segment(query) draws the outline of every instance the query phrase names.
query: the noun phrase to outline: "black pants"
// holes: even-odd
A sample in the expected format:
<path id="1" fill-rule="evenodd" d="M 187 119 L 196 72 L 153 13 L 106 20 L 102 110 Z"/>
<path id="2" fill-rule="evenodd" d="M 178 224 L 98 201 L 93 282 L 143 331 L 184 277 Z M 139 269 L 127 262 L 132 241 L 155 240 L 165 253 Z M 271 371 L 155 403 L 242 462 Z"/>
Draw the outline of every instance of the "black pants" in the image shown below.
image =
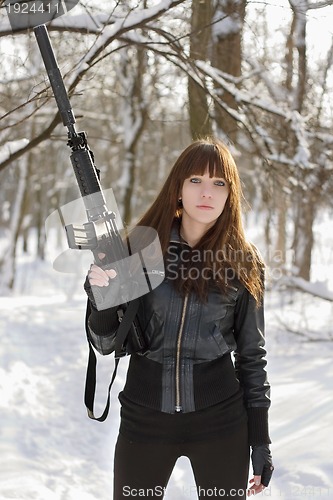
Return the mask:
<path id="1" fill-rule="evenodd" d="M 120 434 L 116 445 L 114 467 L 114 500 L 139 497 L 161 499 L 177 459 L 182 456 L 188 457 L 191 463 L 197 488 L 198 498 L 229 498 L 233 500 L 245 500 L 249 465 L 249 450 L 246 426 L 242 426 L 235 431 L 228 434 L 221 439 L 210 439 L 203 441 L 192 441 L 185 443 L 141 443 L 129 440 Z"/>

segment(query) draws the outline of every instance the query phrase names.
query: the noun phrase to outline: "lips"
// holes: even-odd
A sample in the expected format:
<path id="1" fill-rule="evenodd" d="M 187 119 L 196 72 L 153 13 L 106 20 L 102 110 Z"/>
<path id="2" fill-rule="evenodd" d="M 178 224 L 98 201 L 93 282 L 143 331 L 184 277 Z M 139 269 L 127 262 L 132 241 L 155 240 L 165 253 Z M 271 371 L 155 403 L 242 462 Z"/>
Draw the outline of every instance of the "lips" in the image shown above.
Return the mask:
<path id="1" fill-rule="evenodd" d="M 214 207 L 207 205 L 198 205 L 197 208 L 204 210 L 212 210 Z"/>

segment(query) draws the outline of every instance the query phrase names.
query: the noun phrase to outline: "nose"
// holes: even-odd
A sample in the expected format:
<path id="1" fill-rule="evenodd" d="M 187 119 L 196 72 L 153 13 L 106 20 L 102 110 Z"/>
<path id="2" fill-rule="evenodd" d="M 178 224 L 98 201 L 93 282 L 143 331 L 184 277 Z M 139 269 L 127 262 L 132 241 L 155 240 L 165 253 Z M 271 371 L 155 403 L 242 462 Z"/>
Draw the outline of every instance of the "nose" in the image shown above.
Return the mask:
<path id="1" fill-rule="evenodd" d="M 210 198 L 208 199 L 212 198 L 212 192 L 210 188 L 211 187 L 206 186 L 202 186 L 201 195 L 202 198 Z"/>

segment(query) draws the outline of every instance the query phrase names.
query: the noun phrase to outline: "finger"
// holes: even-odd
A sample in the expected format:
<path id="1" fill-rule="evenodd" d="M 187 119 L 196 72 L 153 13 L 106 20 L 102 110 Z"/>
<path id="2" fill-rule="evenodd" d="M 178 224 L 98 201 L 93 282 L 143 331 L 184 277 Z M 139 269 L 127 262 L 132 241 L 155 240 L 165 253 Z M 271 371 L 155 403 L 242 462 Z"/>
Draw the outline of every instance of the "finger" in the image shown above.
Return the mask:
<path id="1" fill-rule="evenodd" d="M 254 475 L 254 483 L 257 487 L 258 486 L 261 484 L 261 475 Z"/>
<path id="2" fill-rule="evenodd" d="M 90 284 L 94 284 L 98 286 L 107 286 L 109 283 L 109 278 L 113 279 L 117 276 L 117 272 L 113 269 L 104 270 L 95 265 L 92 265 L 91 269 L 89 272 L 88 277 Z"/>
<path id="3" fill-rule="evenodd" d="M 117 276 L 117 272 L 113 269 L 109 269 L 105 271 L 109 278 L 113 279 Z"/>
<path id="4" fill-rule="evenodd" d="M 105 271 L 100 267 L 95 264 L 92 264 L 90 270 L 90 272 L 94 272 L 101 275 L 102 277 L 105 273 Z"/>
<path id="5" fill-rule="evenodd" d="M 100 279 L 104 281 L 108 281 L 109 278 L 105 272 L 100 272 L 95 270 L 91 270 L 88 275 L 89 277 L 89 279 Z"/>
<path id="6" fill-rule="evenodd" d="M 252 485 L 248 488 L 247 495 L 247 496 L 251 496 L 256 495 L 265 489 L 265 487 L 261 482 L 261 476 L 257 475 L 254 475 L 253 478 L 250 479 L 249 482 Z"/>
<path id="7" fill-rule="evenodd" d="M 97 279 L 89 279 L 90 284 L 93 286 L 103 287 L 108 286 L 109 282 L 107 281 L 103 281 L 103 280 L 99 278 Z"/>
<path id="8" fill-rule="evenodd" d="M 89 282 L 91 285 L 102 286 L 108 286 L 109 282 L 109 278 L 114 279 L 117 275 L 116 271 L 113 269 L 104 270 L 98 266 L 94 264 L 92 264 L 88 273 L 88 278 Z"/>
<path id="9" fill-rule="evenodd" d="M 93 271 L 90 271 L 88 275 L 88 279 L 90 284 L 92 285 L 101 286 L 108 286 L 109 282 L 109 278 L 105 273 L 101 274 L 97 272 Z"/>
<path id="10" fill-rule="evenodd" d="M 91 268 L 91 269 L 88 274 L 88 278 L 91 283 L 92 278 L 93 279 L 101 280 L 101 283 L 106 284 L 108 284 L 109 280 L 109 277 L 106 272 L 102 269 L 95 265 L 94 264 Z"/>
<path id="11" fill-rule="evenodd" d="M 256 495 L 262 492 L 265 488 L 265 486 L 261 484 L 259 485 L 253 485 L 249 488 L 247 492 L 247 496 L 251 496 Z"/>
<path id="12" fill-rule="evenodd" d="M 113 279 L 114 278 L 117 276 L 117 272 L 113 269 L 107 269 L 105 270 L 98 266 L 94 264 L 93 263 L 90 269 L 90 275 L 91 275 L 96 272 L 96 276 L 99 275 L 104 278 L 109 278 L 109 277 Z"/>
<path id="13" fill-rule="evenodd" d="M 255 487 L 252 487 L 248 489 L 247 492 L 247 496 L 254 496 L 256 493 L 255 489 L 253 488 Z"/>

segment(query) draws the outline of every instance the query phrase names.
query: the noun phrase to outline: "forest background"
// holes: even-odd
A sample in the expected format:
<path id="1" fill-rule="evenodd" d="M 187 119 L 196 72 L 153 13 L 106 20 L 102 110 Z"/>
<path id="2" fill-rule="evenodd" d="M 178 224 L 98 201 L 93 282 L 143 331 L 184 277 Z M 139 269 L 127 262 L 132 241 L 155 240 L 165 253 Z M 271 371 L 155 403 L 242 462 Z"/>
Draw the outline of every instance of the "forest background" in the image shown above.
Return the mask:
<path id="1" fill-rule="evenodd" d="M 89 144 L 95 155 L 104 188 L 112 187 L 124 222 L 128 224 L 134 221 L 152 201 L 178 154 L 194 138 L 213 133 L 230 145 L 240 169 L 247 201 L 264 232 L 265 248 L 261 249 L 271 268 L 288 269 L 288 273 L 309 281 L 314 242 L 313 229 L 318 214 L 332 209 L 332 60 L 333 56 L 332 33 L 329 23 L 333 1 L 281 0 L 268 2 L 237 0 L 136 1 L 81 2 L 72 10 L 49 24 L 48 29 L 80 129 L 87 130 Z M 53 210 L 79 196 L 65 145 L 66 132 L 60 120 L 33 32 L 24 31 L 13 34 L 2 5 L 0 27 L 1 78 L 0 83 L 0 206 L 0 233 L 6 243 L 1 245 L 2 288 L 12 288 L 15 280 L 15 261 L 19 246 L 40 258 L 45 259 L 45 220 Z"/>
<path id="2" fill-rule="evenodd" d="M 197 137 L 212 133 L 229 144 L 240 170 L 245 197 L 245 221 L 249 236 L 258 245 L 268 265 L 266 302 L 271 381 L 273 386 L 272 433 L 276 470 L 268 496 L 293 500 L 297 497 L 333 498 L 332 467 L 329 448 L 333 410 L 331 391 L 333 372 L 331 366 L 333 302 L 332 253 L 333 135 L 332 131 L 333 53 L 332 23 L 333 1 L 297 0 L 246 1 L 242 0 L 150 0 L 102 1 L 79 2 L 76 7 L 47 26 L 76 117 L 78 130 L 85 130 L 99 170 L 103 189 L 112 187 L 124 223 L 133 223 L 154 198 L 180 151 Z M 72 381 L 83 381 L 87 351 L 81 322 L 84 303 L 81 274 L 75 277 L 53 271 L 52 258 L 67 247 L 62 226 L 49 239 L 44 222 L 57 208 L 79 197 L 69 158 L 66 129 L 62 126 L 34 34 L 26 31 L 13 33 L 3 4 L 0 0 L 0 336 L 0 405 L 2 409 L 1 455 L 6 457 L 6 467 L 2 470 L 0 498 L 74 498 L 79 491 L 81 498 L 96 498 L 93 486 L 97 474 L 102 477 L 99 498 L 109 498 L 111 447 L 117 431 L 113 425 L 106 440 L 106 428 L 91 427 L 79 412 L 82 388 Z M 188 476 L 179 468 L 168 498 L 179 498 Z M 97 457 L 93 468 L 89 467 L 90 452 Z M 24 479 L 17 481 L 18 470 Z"/>

